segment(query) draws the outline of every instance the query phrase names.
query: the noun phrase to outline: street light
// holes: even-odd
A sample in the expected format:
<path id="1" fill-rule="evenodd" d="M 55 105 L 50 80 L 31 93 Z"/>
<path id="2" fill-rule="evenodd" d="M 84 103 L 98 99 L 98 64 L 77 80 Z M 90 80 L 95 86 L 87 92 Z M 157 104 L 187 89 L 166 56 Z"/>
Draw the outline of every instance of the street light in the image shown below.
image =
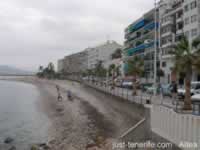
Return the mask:
<path id="1" fill-rule="evenodd" d="M 154 19 L 155 25 L 155 35 L 154 39 L 155 37 L 154 42 L 154 95 L 156 95 L 157 87 L 156 89 L 157 85 L 157 0 L 155 0 L 155 15 Z"/>

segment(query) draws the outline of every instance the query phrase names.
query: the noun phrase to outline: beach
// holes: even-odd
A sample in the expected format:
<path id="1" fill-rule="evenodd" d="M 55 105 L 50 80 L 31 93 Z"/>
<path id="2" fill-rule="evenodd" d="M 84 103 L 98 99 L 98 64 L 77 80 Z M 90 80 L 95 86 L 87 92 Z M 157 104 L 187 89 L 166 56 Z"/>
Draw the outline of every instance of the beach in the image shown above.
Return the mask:
<path id="1" fill-rule="evenodd" d="M 8 80 L 13 80 L 32 84 L 36 86 L 40 92 L 40 98 L 37 103 L 37 107 L 51 120 L 51 124 L 48 131 L 49 136 L 46 143 L 50 149 L 55 150 L 83 150 L 87 148 L 92 150 L 95 146 L 97 150 L 98 149 L 112 149 L 112 142 L 117 140 L 120 135 L 135 124 L 142 118 L 144 111 L 131 104 L 108 96 L 86 87 L 76 82 L 67 81 L 53 80 L 39 79 L 35 77 L 25 77 L 23 78 L 14 78 Z M 57 92 L 56 85 L 58 85 L 60 89 L 60 92 L 63 98 L 61 102 L 57 100 L 58 93 Z M 73 98 L 72 100 L 68 100 L 67 95 L 67 90 L 71 90 Z M 129 111 L 133 109 L 136 111 Z"/>

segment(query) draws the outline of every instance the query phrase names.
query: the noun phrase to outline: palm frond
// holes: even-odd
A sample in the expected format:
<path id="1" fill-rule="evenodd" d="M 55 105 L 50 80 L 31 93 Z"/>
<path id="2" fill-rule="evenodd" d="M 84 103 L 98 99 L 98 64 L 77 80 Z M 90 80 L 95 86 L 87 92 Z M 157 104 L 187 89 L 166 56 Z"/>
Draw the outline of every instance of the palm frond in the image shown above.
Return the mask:
<path id="1" fill-rule="evenodd" d="M 192 48 L 195 49 L 195 54 L 200 55 L 200 37 L 196 38 L 192 43 Z"/>

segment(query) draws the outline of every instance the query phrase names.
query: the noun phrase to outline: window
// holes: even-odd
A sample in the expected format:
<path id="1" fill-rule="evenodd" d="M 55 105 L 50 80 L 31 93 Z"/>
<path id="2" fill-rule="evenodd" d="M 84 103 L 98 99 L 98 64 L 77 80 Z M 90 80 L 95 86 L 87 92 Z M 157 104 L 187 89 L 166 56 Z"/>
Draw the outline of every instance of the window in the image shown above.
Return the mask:
<path id="1" fill-rule="evenodd" d="M 191 36 L 193 37 L 197 35 L 197 29 L 195 28 L 196 29 L 192 29 L 191 32 Z"/>
<path id="2" fill-rule="evenodd" d="M 183 15 L 183 11 L 179 11 L 177 14 L 177 18 L 181 18 Z"/>
<path id="3" fill-rule="evenodd" d="M 191 23 L 198 21 L 197 20 L 197 15 L 193 15 L 192 17 L 191 15 Z"/>
<path id="4" fill-rule="evenodd" d="M 181 22 L 177 24 L 177 29 L 179 30 L 183 29 L 183 22 L 182 24 Z"/>
<path id="5" fill-rule="evenodd" d="M 162 30 L 162 34 L 169 32 L 173 31 L 172 30 L 172 27 L 170 26 L 166 26 L 168 27 L 164 27 Z"/>
<path id="6" fill-rule="evenodd" d="M 177 42 L 182 40 L 183 36 L 181 33 L 179 36 L 178 34 L 175 38 L 176 43 Z"/>
<path id="7" fill-rule="evenodd" d="M 172 36 L 168 36 L 163 38 L 162 39 L 162 45 L 167 44 L 171 42 L 172 42 Z"/>
<path id="8" fill-rule="evenodd" d="M 162 62 L 162 66 L 163 68 L 166 67 L 166 62 Z"/>
<path id="9" fill-rule="evenodd" d="M 171 21 L 173 19 L 169 16 L 166 17 L 162 19 L 162 23 L 164 23 L 168 21 Z"/>
<path id="10" fill-rule="evenodd" d="M 188 25 L 190 21 L 190 18 L 188 17 L 189 18 L 185 18 L 185 25 Z"/>
<path id="11" fill-rule="evenodd" d="M 187 5 L 184 6 L 184 10 L 185 12 L 189 11 L 189 6 Z"/>
<path id="12" fill-rule="evenodd" d="M 191 5 L 191 9 L 193 9 L 197 7 L 197 3 L 196 0 L 194 1 L 189 5 Z"/>
<path id="13" fill-rule="evenodd" d="M 185 34 L 186 37 L 189 38 L 189 31 L 186 31 Z"/>

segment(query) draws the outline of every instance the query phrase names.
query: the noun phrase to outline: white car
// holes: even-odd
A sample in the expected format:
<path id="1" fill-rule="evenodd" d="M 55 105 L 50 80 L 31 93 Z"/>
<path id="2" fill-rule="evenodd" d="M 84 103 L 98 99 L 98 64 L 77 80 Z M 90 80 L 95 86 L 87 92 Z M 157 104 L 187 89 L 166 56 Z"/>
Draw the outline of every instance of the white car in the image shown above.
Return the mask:
<path id="1" fill-rule="evenodd" d="M 190 91 L 191 95 L 200 94 L 200 82 L 192 82 L 191 85 L 191 90 Z M 182 98 L 186 97 L 185 96 L 185 89 L 183 88 L 179 89 L 178 90 L 178 96 Z"/>
<path id="2" fill-rule="evenodd" d="M 200 94 L 196 94 L 191 97 L 192 101 L 200 101 Z"/>

